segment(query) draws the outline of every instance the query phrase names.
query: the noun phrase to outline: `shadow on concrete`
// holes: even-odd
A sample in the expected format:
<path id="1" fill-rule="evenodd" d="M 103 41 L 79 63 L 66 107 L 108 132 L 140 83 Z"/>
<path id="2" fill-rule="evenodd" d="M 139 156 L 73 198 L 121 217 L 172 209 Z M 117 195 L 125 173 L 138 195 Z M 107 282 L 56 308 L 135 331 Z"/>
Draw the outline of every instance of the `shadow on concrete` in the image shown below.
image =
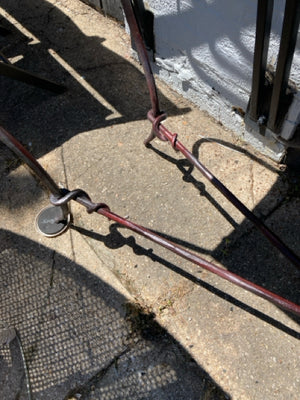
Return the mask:
<path id="1" fill-rule="evenodd" d="M 197 399 L 214 400 L 229 399 L 229 397 L 167 332 L 153 320 L 153 316 L 133 304 L 96 276 L 88 272 L 84 268 L 59 254 L 26 238 L 4 230 L 0 230 L 0 295 L 1 325 L 18 329 L 24 351 L 34 399 L 53 400 L 65 399 L 76 393 L 81 393 L 81 399 L 178 399 Z M 0 346 L 0 398 L 8 400 L 17 399 L 22 400 L 27 398 L 22 364 L 17 345 L 14 339 L 9 346 Z"/>
<path id="2" fill-rule="evenodd" d="M 1 191 L 0 204 L 8 210 L 14 209 L 16 211 L 29 204 L 33 204 L 39 201 L 44 194 L 42 185 L 37 182 L 37 179 L 29 168 L 14 171 L 14 167 L 20 164 L 16 160 L 15 155 L 11 153 L 9 149 L 3 148 L 0 147 L 0 177 L 6 177 L 1 180 Z M 14 187 L 14 191 L 11 191 L 10 187 Z M 31 179 L 33 175 L 35 179 Z M 18 201 L 14 201 L 17 197 Z"/>
<path id="3" fill-rule="evenodd" d="M 123 236 L 120 230 L 125 228 L 117 224 L 112 224 L 109 229 L 110 233 L 107 235 L 102 235 L 98 233 L 90 231 L 84 228 L 74 225 L 70 228 L 85 236 L 103 243 L 110 249 L 117 249 L 124 246 L 128 246 L 137 255 L 146 257 L 173 271 L 179 275 L 187 279 L 211 293 L 243 310 L 291 336 L 300 339 L 300 333 L 271 317 L 243 302 L 237 299 L 189 272 L 154 253 L 152 249 L 145 248 L 139 244 L 137 239 L 132 236 L 127 237 Z M 210 252 L 194 244 L 188 243 L 178 238 L 160 232 L 152 231 L 163 237 L 194 252 L 204 254 L 215 256 L 215 251 Z M 290 289 L 291 285 L 289 281 L 287 292 L 286 297 L 293 301 L 298 298 L 298 294 L 295 295 Z M 268 286 L 262 285 L 265 287 L 271 286 L 270 290 L 274 289 L 274 282 L 270 281 Z M 235 270 L 235 272 L 242 275 L 243 271 Z M 233 270 L 228 264 L 227 266 L 229 270 Z M 291 318 L 296 319 L 296 317 L 289 314 Z M 257 282 L 252 276 L 252 282 Z"/>
<path id="4" fill-rule="evenodd" d="M 18 1 L 2 0 L 1 8 L 8 13 L 34 36 L 33 40 L 24 35 L 16 26 L 11 24 L 4 17 L 0 18 L 0 24 L 10 30 L 11 34 L 0 38 L 0 47 L 7 58 L 23 55 L 21 59 L 13 65 L 43 76 L 65 85 L 69 88 L 66 93 L 58 95 L 0 76 L 2 104 L 0 112 L 0 121 L 3 126 L 25 144 L 32 143 L 32 149 L 36 159 L 54 149 L 78 133 L 108 126 L 146 118 L 147 110 L 151 107 L 144 76 L 139 70 L 126 60 L 103 45 L 106 39 L 84 34 L 68 17 L 52 4 L 44 0 L 37 2 L 33 0 Z M 179 109 L 160 93 L 161 104 L 170 114 L 185 113 L 187 109 Z M 74 72 L 73 76 L 66 70 L 69 66 Z"/>
<path id="5" fill-rule="evenodd" d="M 206 181 L 199 180 L 194 177 L 193 172 L 199 173 L 185 158 L 179 160 L 168 155 L 151 145 L 150 147 L 155 154 L 177 167 L 182 174 L 182 179 L 186 182 L 190 183 L 199 191 L 199 195 L 205 197 L 232 226 L 234 230 L 229 236 L 225 236 L 222 241 L 212 252 L 193 244 L 184 242 L 179 239 L 157 232 L 163 236 L 193 251 L 212 256 L 229 270 L 295 303 L 300 305 L 300 294 L 299 290 L 300 278 L 300 271 L 280 253 L 246 218 L 240 225 L 228 214 L 225 208 L 206 191 Z M 273 193 L 277 191 L 277 181 L 267 194 L 252 211 L 257 216 L 263 220 L 270 229 L 282 239 L 295 253 L 299 255 L 300 232 L 299 223 L 300 194 L 299 189 L 300 179 L 296 177 L 292 170 L 285 173 L 285 179 L 290 179 L 290 189 L 277 205 L 275 209 L 268 207 L 268 203 L 273 202 Z M 219 144 L 225 145 L 232 149 L 240 151 L 246 156 L 270 170 L 275 170 L 269 164 L 237 146 L 216 139 Z M 194 143 L 193 153 L 198 159 L 200 145 L 208 141 L 202 139 Z M 300 323 L 300 318 L 288 314 L 292 319 Z M 207 180 L 207 185 L 211 184 Z M 265 210 L 269 210 L 266 215 Z"/>

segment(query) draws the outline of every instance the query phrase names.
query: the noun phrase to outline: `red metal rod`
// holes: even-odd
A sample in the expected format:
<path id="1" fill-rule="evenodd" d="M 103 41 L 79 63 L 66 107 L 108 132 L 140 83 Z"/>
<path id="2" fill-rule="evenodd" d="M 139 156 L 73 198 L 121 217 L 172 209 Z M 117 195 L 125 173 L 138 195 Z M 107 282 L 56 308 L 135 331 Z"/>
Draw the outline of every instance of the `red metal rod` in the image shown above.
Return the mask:
<path id="1" fill-rule="evenodd" d="M 152 123 L 152 132 L 145 142 L 147 145 L 156 136 L 163 140 L 166 138 L 172 145 L 175 150 L 179 150 L 221 193 L 247 218 L 260 230 L 275 247 L 298 268 L 300 269 L 300 258 L 290 249 L 268 228 L 227 188 L 180 142 L 177 139 L 177 134 L 173 134 L 169 131 L 161 124 L 161 120 L 166 118 L 160 111 L 156 91 L 156 86 L 147 52 L 143 41 L 132 5 L 131 0 L 121 0 L 130 29 L 132 37 L 136 44 L 137 48 L 143 67 L 149 90 L 152 105 L 152 109 L 148 113 L 148 118 Z M 155 92 L 155 99 L 152 97 Z"/>
<path id="2" fill-rule="evenodd" d="M 48 188 L 51 193 L 59 195 L 60 193 L 60 189 L 54 181 L 50 176 L 25 147 L 12 135 L 8 132 L 2 127 L 0 125 L 0 141 L 1 141 L 22 160 L 31 168 L 43 183 Z"/>
<path id="3" fill-rule="evenodd" d="M 173 145 L 174 149 L 180 151 L 218 190 L 247 218 L 254 224 L 275 247 L 298 268 L 300 269 L 300 258 L 290 249 L 258 218 L 220 181 L 177 139 L 177 135 L 172 134 L 163 124 L 153 124 L 153 129 L 157 131 L 159 135 L 163 135 Z M 154 123 L 155 119 L 151 112 L 149 112 L 148 117 L 151 122 Z"/>
<path id="4" fill-rule="evenodd" d="M 12 135 L 0 126 L 0 140 L 23 161 L 30 167 L 40 180 L 47 188 L 50 192 L 55 195 L 60 195 L 60 189 L 51 177 L 44 169 L 24 146 Z M 62 211 L 66 219 L 69 214 L 68 205 L 62 205 Z"/>
<path id="5" fill-rule="evenodd" d="M 93 203 L 87 194 L 79 189 L 75 190 L 71 192 L 65 189 L 59 189 L 53 180 L 33 156 L 10 134 L 0 127 L 0 140 L 4 143 L 13 151 L 33 170 L 52 193 L 51 197 L 51 201 L 54 205 L 63 207 L 68 211 L 68 202 L 73 199 L 87 208 L 87 212 L 96 212 L 106 217 L 164 247 L 171 251 L 213 273 L 261 297 L 270 301 L 281 308 L 296 315 L 300 316 L 300 306 L 269 291 L 229 271 L 223 269 L 207 261 L 195 254 L 179 246 L 155 233 L 124 218 L 110 211 L 107 205 L 103 203 Z M 174 145 L 174 134 L 171 139 Z"/>
<path id="6" fill-rule="evenodd" d="M 132 4 L 130 0 L 121 0 L 121 1 L 132 36 L 135 40 L 136 45 L 138 54 L 144 70 L 149 92 L 150 95 L 151 105 L 154 115 L 157 116 L 161 113 L 159 108 L 159 104 L 156 86 L 155 83 L 147 53 L 137 21 L 133 8 Z"/>
<path id="7" fill-rule="evenodd" d="M 300 316 L 300 306 L 284 298 L 229 271 L 219 267 L 210 262 L 164 238 L 150 230 L 134 223 L 110 211 L 107 205 L 100 203 L 93 203 L 85 192 L 79 189 L 70 192 L 64 189 L 64 196 L 57 199 L 54 197 L 50 198 L 53 205 L 61 205 L 65 204 L 72 199 L 87 208 L 88 212 L 95 212 L 106 217 L 131 230 L 164 247 L 176 254 L 197 265 L 244 289 L 249 291 L 273 303 L 279 307 L 296 315 Z"/>

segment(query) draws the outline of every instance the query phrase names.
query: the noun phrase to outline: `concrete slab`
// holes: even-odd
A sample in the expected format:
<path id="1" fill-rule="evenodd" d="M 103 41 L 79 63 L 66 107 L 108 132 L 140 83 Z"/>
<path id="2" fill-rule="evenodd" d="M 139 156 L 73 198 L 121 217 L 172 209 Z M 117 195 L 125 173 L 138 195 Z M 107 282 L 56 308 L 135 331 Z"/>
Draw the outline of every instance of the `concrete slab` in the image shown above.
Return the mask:
<path id="1" fill-rule="evenodd" d="M 227 399 L 226 395 L 174 340 L 166 331 L 153 321 L 151 314 L 146 314 L 129 302 L 130 296 L 125 297 L 99 278 L 78 264 L 52 250 L 21 236 L 2 230 L 0 232 L 1 242 L 0 258 L 1 270 L 1 327 L 13 327 L 18 330 L 30 377 L 30 384 L 34 399 L 64 399 L 74 397 L 79 398 L 142 398 L 146 396 L 150 399 L 184 397 L 197 399 L 200 394 L 209 398 Z M 18 344 L 14 338 L 9 344 L 0 348 L 0 390 L 1 398 L 10 399 L 28 399 L 23 365 Z"/>
<path id="2" fill-rule="evenodd" d="M 24 339 L 25 352 L 33 384 L 34 398 L 62 399 L 75 396 L 87 399 L 225 399 L 296 399 L 300 390 L 299 371 L 299 321 L 263 300 L 214 276 L 97 215 L 89 216 L 83 208 L 74 202 L 71 206 L 75 221 L 68 232 L 55 239 L 42 238 L 34 228 L 34 220 L 40 209 L 49 204 L 48 195 L 28 170 L 18 163 L 9 151 L 0 145 L 1 260 L 4 266 L 1 270 L 3 319 L 6 324 L 16 325 Z M 0 114 L 1 124 L 25 144 L 58 183 L 71 189 L 79 187 L 87 191 L 94 201 L 107 203 L 113 211 L 160 233 L 210 260 L 292 300 L 299 303 L 299 274 L 207 181 L 167 144 L 155 140 L 149 150 L 143 146 L 143 139 L 149 134 L 150 125 L 145 117 L 150 104 L 141 69 L 130 57 L 130 42 L 123 28 L 79 1 L 13 2 L 4 0 L 1 4 L 2 24 L 12 28 L 12 36 L 0 39 L 8 58 L 23 55 L 16 63 L 21 67 L 41 73 L 67 85 L 70 90 L 58 96 L 0 77 L 4 102 Z M 299 202 L 298 177 L 291 177 L 273 162 L 255 152 L 215 121 L 160 83 L 159 92 L 163 107 L 169 114 L 166 125 L 226 185 L 299 254 Z M 9 365 L 4 357 L 5 367 L 5 380 Z M 122 305 L 131 303 L 129 313 Z M 28 46 L 29 35 L 35 38 Z"/>

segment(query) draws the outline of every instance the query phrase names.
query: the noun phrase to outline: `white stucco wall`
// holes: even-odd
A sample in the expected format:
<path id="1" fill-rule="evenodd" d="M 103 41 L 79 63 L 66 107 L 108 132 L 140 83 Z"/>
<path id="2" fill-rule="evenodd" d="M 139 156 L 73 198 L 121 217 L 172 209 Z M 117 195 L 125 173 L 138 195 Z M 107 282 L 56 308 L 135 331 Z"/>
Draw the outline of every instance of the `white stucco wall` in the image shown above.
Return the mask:
<path id="1" fill-rule="evenodd" d="M 279 159 L 284 148 L 267 135 L 266 139 L 252 131 L 247 130 L 241 117 L 233 111 L 234 106 L 246 110 L 251 89 L 252 70 L 255 36 L 257 0 L 176 0 L 148 0 L 147 7 L 155 14 L 154 25 L 156 45 L 156 71 L 161 78 L 165 80 L 178 91 L 195 102 L 201 109 L 205 110 L 226 126 L 245 138 L 261 150 L 272 157 Z M 268 62 L 276 67 L 285 2 L 284 0 L 275 0 Z M 291 73 L 291 80 L 300 88 L 300 40 L 298 40 Z M 294 108 L 289 124 L 285 125 L 285 138 L 290 138 L 293 128 L 299 121 L 299 115 Z"/>

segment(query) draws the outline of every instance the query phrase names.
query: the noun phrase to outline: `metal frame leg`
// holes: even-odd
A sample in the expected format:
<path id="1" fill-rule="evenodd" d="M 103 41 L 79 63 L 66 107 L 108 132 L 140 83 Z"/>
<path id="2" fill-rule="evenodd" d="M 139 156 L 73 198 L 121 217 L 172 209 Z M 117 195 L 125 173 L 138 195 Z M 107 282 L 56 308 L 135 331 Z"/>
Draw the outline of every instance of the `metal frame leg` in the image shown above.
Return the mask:
<path id="1" fill-rule="evenodd" d="M 32 155 L 9 133 L 2 127 L 0 125 L 0 139 L 10 150 L 14 152 L 16 156 L 26 163 L 30 167 L 50 193 L 56 196 L 61 196 L 62 194 L 61 190 L 46 171 L 42 167 Z M 67 204 L 56 207 L 50 206 L 40 212 L 37 217 L 36 222 L 36 226 L 39 232 L 48 237 L 52 237 L 57 236 L 65 231 L 68 227 L 71 221 L 71 214 Z"/>

